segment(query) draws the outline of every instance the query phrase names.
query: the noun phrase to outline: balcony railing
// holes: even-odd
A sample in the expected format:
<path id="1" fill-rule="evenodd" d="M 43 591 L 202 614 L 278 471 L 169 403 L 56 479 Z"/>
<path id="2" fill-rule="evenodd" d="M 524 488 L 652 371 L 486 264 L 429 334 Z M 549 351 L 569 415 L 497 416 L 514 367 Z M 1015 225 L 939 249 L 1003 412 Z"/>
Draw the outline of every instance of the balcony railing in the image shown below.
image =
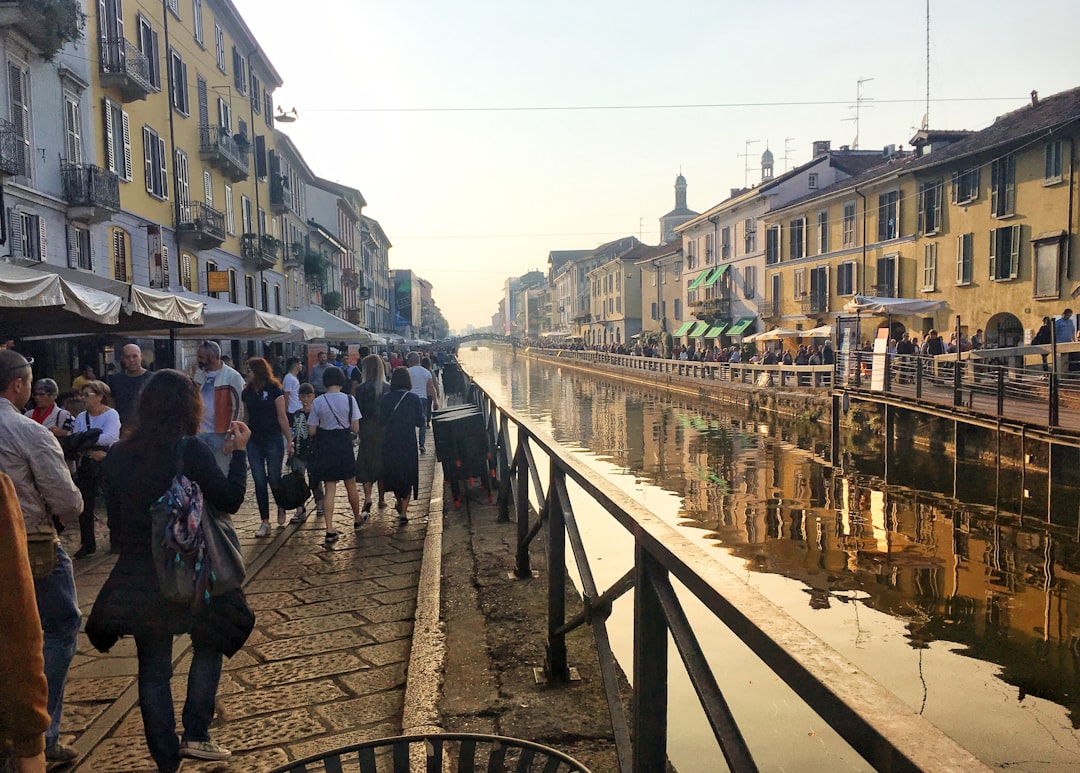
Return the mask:
<path id="1" fill-rule="evenodd" d="M 359 275 L 354 269 L 343 269 L 341 273 L 341 280 L 343 285 L 351 287 L 359 287 Z"/>
<path id="2" fill-rule="evenodd" d="M 117 89 L 123 101 L 144 100 L 150 94 L 158 91 L 151 81 L 149 58 L 130 41 L 123 38 L 113 38 L 101 37 L 100 42 L 100 79 L 103 87 Z"/>
<path id="3" fill-rule="evenodd" d="M 114 173 L 93 165 L 79 165 L 64 163 L 61 168 L 64 196 L 70 208 L 68 214 L 72 220 L 90 223 L 101 222 L 120 210 L 119 178 Z"/>
<path id="4" fill-rule="evenodd" d="M 348 308 L 343 311 L 343 316 L 346 321 L 352 324 L 359 325 L 363 322 L 361 309 L 357 308 Z"/>
<path id="5" fill-rule="evenodd" d="M 26 171 L 26 161 L 25 144 L 19 136 L 15 125 L 8 120 L 0 119 L 0 173 L 8 175 L 24 175 Z"/>
<path id="6" fill-rule="evenodd" d="M 285 246 L 283 260 L 283 264 L 286 269 L 293 268 L 303 268 L 306 251 L 303 243 L 295 242 Z"/>
<path id="7" fill-rule="evenodd" d="M 249 161 L 247 153 L 247 143 L 239 141 L 224 127 L 216 126 L 200 126 L 200 157 L 218 169 L 234 182 L 246 180 L 249 175 Z"/>
<path id="8" fill-rule="evenodd" d="M 771 299 L 769 300 L 763 301 L 760 307 L 760 313 L 763 319 L 779 319 L 781 316 L 781 303 L 779 299 Z"/>
<path id="9" fill-rule="evenodd" d="M 199 250 L 219 247 L 225 240 L 225 214 L 212 208 L 201 202 L 179 205 L 179 218 L 176 226 L 177 236 L 180 243 L 192 249 Z"/>
<path id="10" fill-rule="evenodd" d="M 246 266 L 259 271 L 272 269 L 276 265 L 281 242 L 268 234 L 245 233 L 241 237 L 241 256 Z"/>
<path id="11" fill-rule="evenodd" d="M 802 311 L 803 315 L 818 314 L 828 311 L 828 295 L 825 293 L 812 293 L 802 297 L 801 301 Z"/>
<path id="12" fill-rule="evenodd" d="M 293 200 L 292 193 L 288 186 L 286 177 L 280 175 L 274 175 L 270 183 L 270 202 L 271 210 L 276 214 L 282 214 L 293 208 Z"/>

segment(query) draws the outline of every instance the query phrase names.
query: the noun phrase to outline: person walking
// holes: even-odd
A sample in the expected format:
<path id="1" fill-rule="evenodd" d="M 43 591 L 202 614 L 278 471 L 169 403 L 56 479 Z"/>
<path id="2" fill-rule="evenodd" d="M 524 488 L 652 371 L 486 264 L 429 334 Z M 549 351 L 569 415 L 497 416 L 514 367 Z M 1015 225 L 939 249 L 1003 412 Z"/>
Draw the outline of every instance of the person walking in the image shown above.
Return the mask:
<path id="1" fill-rule="evenodd" d="M 83 498 L 83 510 L 79 517 L 81 545 L 74 557 L 77 561 L 96 553 L 95 510 L 97 494 L 101 481 L 101 466 L 110 447 L 119 440 L 122 427 L 118 412 L 108 405 L 110 390 L 107 384 L 101 381 L 92 380 L 85 384 L 80 394 L 87 408 L 75 418 L 74 429 L 81 432 L 93 429 L 101 429 L 101 434 L 92 450 L 83 452 L 77 463 L 75 479 Z"/>
<path id="2" fill-rule="evenodd" d="M 313 385 L 317 396 L 325 393 L 327 390 L 324 384 L 324 376 L 325 372 L 328 367 L 328 355 L 326 351 L 319 351 L 316 356 L 316 364 L 312 366 L 308 381 Z"/>
<path id="3" fill-rule="evenodd" d="M 411 391 L 421 402 L 423 413 L 425 418 L 419 429 L 419 453 L 423 454 L 427 450 L 425 446 L 429 412 L 432 406 L 437 407 L 438 392 L 430 369 L 422 365 L 420 355 L 416 352 L 410 352 L 407 357 L 408 369 L 411 382 Z"/>
<path id="4" fill-rule="evenodd" d="M 280 484 L 283 459 L 286 455 L 291 458 L 295 450 L 286 411 L 286 397 L 265 358 L 253 357 L 247 363 L 250 375 L 250 381 L 243 391 L 242 396 L 251 437 L 247 445 L 247 451 L 261 522 L 256 532 L 255 537 L 267 537 L 270 532 L 269 499 L 268 487 L 275 490 Z M 286 525 L 286 511 L 279 506 L 277 510 L 278 526 Z"/>
<path id="5" fill-rule="evenodd" d="M 227 476 L 221 472 L 213 450 L 195 437 L 202 418 L 200 391 L 186 374 L 170 369 L 155 372 L 143 389 L 131 431 L 111 452 L 104 467 L 105 500 L 121 538 L 119 559 L 98 595 L 85 629 L 92 645 L 101 652 L 108 652 L 120 636 L 133 635 L 137 651 L 139 703 L 147 746 L 160 772 L 175 773 L 182 759 L 225 760 L 232 753 L 211 740 L 210 731 L 223 657 L 236 653 L 250 632 L 251 613 L 241 590 L 233 590 L 192 607 L 186 603 L 171 603 L 162 595 L 153 556 L 151 507 L 169 488 L 180 464 L 185 476 L 198 485 L 206 502 L 224 513 L 235 513 L 244 501 L 247 475 L 246 449 L 251 433 L 244 422 L 234 421 L 228 427 L 233 443 Z M 177 738 L 171 686 L 174 635 L 190 633 L 193 652 L 188 670 L 186 698 L 183 710 L 183 738 Z M 208 508 L 202 517 L 214 517 Z"/>
<path id="6" fill-rule="evenodd" d="M 112 392 L 112 397 L 115 408 L 120 417 L 121 424 L 126 424 L 133 415 L 135 404 L 143 387 L 150 376 L 150 372 L 143 367 L 141 348 L 137 344 L 131 343 L 124 346 L 121 351 L 121 371 L 110 378 L 108 383 Z"/>
<path id="7" fill-rule="evenodd" d="M 298 387 L 301 407 L 294 415 L 292 425 L 292 432 L 294 443 L 294 454 L 291 460 L 292 469 L 306 474 L 311 494 L 315 502 L 317 517 L 323 517 L 323 499 L 324 491 L 322 483 L 316 480 L 312 473 L 314 445 L 308 429 L 308 422 L 315 397 L 314 389 L 311 384 L 305 382 Z M 291 517 L 290 523 L 303 523 L 307 517 L 307 510 L 304 504 Z"/>
<path id="8" fill-rule="evenodd" d="M 390 389 L 384 377 L 383 363 L 380 357 L 369 354 L 361 362 L 362 381 L 355 391 L 355 397 L 361 417 L 359 421 L 359 435 L 360 443 L 356 461 L 356 477 L 363 487 L 364 499 L 362 513 L 368 514 L 372 509 L 372 487 L 377 484 L 379 508 L 385 507 L 385 497 L 382 479 L 382 426 L 378 419 L 381 402 Z"/>
<path id="9" fill-rule="evenodd" d="M 224 362 L 219 344 L 214 341 L 204 341 L 197 349 L 198 368 L 193 380 L 200 389 L 202 404 L 202 414 L 198 435 L 212 450 L 222 472 L 227 474 L 231 456 L 231 448 L 226 448 L 226 432 L 232 422 L 239 420 L 242 403 L 241 395 L 245 386 L 244 379 L 237 371 Z"/>
<path id="10" fill-rule="evenodd" d="M 281 387 L 286 397 L 286 412 L 288 423 L 292 427 L 294 415 L 301 409 L 299 393 L 300 382 L 298 376 L 301 370 L 301 360 L 296 357 L 290 357 L 285 364 L 285 372 L 281 383 Z"/>
<path id="11" fill-rule="evenodd" d="M 379 418 L 383 428 L 382 458 L 384 490 L 394 491 L 399 522 L 404 523 L 408 520 L 407 511 L 410 499 L 418 493 L 419 476 L 418 467 L 418 450 L 416 429 L 423 426 L 425 419 L 422 403 L 413 391 L 409 370 L 400 366 L 393 371 L 390 383 L 390 393 L 381 400 Z"/>
<path id="12" fill-rule="evenodd" d="M 83 509 L 82 497 L 72 478 L 56 437 L 46 428 L 20 413 L 19 409 L 27 403 L 31 392 L 33 362 L 12 349 L 0 350 L 0 471 L 11 477 L 23 515 L 23 521 L 28 534 L 52 527 L 50 516 L 62 519 L 75 516 Z M 46 761 L 56 763 L 72 762 L 79 756 L 77 751 L 59 741 L 65 686 L 71 661 L 75 653 L 81 620 L 71 561 L 58 540 L 54 544 L 55 565 L 49 574 L 34 580 L 35 598 L 43 635 L 44 671 L 48 688 L 47 709 L 50 720 L 44 736 Z"/>
<path id="13" fill-rule="evenodd" d="M 326 530 L 325 539 L 328 544 L 339 539 L 339 533 L 334 527 L 334 505 L 337 481 L 343 482 L 354 517 L 354 528 L 359 528 L 367 518 L 367 513 L 361 513 L 359 498 L 355 477 L 355 461 L 352 438 L 359 430 L 360 411 L 353 396 L 342 392 L 345 381 L 344 373 L 338 367 L 328 366 L 323 375 L 326 392 L 315 398 L 308 421 L 308 431 L 314 442 L 314 460 L 313 479 L 324 483 L 323 511 Z"/>

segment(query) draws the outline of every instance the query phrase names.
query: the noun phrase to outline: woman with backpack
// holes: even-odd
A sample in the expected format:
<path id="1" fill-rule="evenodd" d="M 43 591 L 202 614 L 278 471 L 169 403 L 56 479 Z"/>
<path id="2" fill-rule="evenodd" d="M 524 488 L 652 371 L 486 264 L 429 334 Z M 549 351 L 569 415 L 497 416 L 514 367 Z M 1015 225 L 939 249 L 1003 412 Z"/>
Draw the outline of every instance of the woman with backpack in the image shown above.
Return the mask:
<path id="1" fill-rule="evenodd" d="M 139 701 L 148 748 L 160 772 L 174 773 L 183 759 L 224 760 L 232 753 L 211 741 L 209 726 L 213 717 L 223 655 L 231 657 L 245 642 L 255 621 L 242 591 L 238 588 L 193 604 L 169 602 L 162 593 L 154 555 L 152 508 L 171 489 L 178 470 L 198 486 L 207 506 L 201 517 L 213 517 L 210 507 L 225 513 L 235 513 L 244 501 L 247 476 L 247 446 L 251 432 L 243 422 L 231 422 L 229 429 L 233 444 L 228 476 L 221 472 L 212 449 L 196 437 L 202 414 L 201 394 L 191 378 L 177 370 L 160 370 L 147 381 L 139 399 L 132 432 L 113 446 L 103 464 L 104 494 L 110 520 L 119 539 L 120 556 L 96 600 L 85 630 L 93 647 L 106 653 L 122 635 L 134 636 L 137 652 Z M 184 737 L 177 738 L 171 688 L 173 637 L 190 632 L 193 649 L 183 713 Z"/>

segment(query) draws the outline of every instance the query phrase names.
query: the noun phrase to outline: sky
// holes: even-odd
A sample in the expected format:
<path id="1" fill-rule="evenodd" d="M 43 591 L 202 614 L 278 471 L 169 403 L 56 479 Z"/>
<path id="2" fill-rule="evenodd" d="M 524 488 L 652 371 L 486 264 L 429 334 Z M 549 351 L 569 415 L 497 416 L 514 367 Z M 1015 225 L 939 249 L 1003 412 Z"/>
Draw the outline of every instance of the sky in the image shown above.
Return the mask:
<path id="1" fill-rule="evenodd" d="M 317 175 L 360 189 L 368 203 L 365 214 L 378 220 L 392 243 L 390 268 L 409 268 L 432 283 L 434 299 L 453 329 L 491 324 L 506 278 L 545 267 L 550 250 L 587 249 L 628 234 L 658 244 L 660 216 L 674 208 L 674 180 L 681 170 L 688 182 L 688 206 L 699 213 L 729 197 L 730 190 L 760 181 L 760 153 L 772 149 L 777 174 L 809 160 L 815 139 L 865 149 L 907 144 L 927 110 L 927 43 L 929 39 L 929 126 L 941 129 L 979 129 L 1028 101 L 1032 88 L 1045 96 L 1080 85 L 1080 50 L 1064 34 L 1080 24 L 1080 4 L 1073 0 L 931 0 L 929 38 L 925 4 L 868 1 L 842 7 L 817 0 L 732 3 L 728 0 L 548 0 L 542 3 L 484 0 L 233 0 L 285 83 L 276 93 L 277 106 L 298 111 L 298 121 L 278 127 L 289 134 Z M 855 106 L 860 80 L 863 100 L 856 132 Z"/>

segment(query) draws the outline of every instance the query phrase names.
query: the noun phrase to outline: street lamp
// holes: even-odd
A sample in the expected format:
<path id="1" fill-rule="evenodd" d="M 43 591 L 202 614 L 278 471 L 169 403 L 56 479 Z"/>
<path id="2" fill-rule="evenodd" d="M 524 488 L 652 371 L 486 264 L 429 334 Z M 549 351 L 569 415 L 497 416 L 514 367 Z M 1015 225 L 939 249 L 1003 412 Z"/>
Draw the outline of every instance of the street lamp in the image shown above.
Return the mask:
<path id="1" fill-rule="evenodd" d="M 296 121 L 298 117 L 295 107 L 287 111 L 279 107 L 278 112 L 274 117 L 274 121 L 282 123 L 291 123 Z"/>

